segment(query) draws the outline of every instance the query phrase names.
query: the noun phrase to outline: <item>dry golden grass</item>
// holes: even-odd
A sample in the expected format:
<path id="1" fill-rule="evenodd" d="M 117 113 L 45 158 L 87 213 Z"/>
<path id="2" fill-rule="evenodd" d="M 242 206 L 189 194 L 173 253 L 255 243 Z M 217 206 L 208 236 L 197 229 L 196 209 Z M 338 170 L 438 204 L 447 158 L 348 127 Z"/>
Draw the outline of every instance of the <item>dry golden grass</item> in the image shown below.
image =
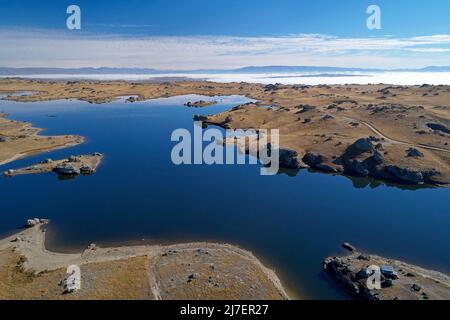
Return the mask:
<path id="1" fill-rule="evenodd" d="M 222 248 L 212 249 L 185 249 L 167 252 L 151 260 L 152 271 L 158 284 L 161 298 L 167 300 L 199 299 L 222 300 L 277 300 L 287 298 L 275 286 L 260 266 L 256 265 L 254 260 L 245 257 L 236 252 Z"/>
<path id="2" fill-rule="evenodd" d="M 49 151 L 84 143 L 84 138 L 76 135 L 54 136 L 43 136 L 39 135 L 41 129 L 32 127 L 32 125 L 28 123 L 15 121 L 4 118 L 4 115 L 0 115 L 0 137 L 6 138 L 6 141 L 0 143 L 0 164 L 4 164 L 20 158 Z"/>
<path id="3" fill-rule="evenodd" d="M 11 251 L 2 251 L 0 255 L 0 300 L 32 300 L 36 299 L 61 300 L 69 299 L 82 300 L 102 300 L 153 299 L 148 280 L 148 257 L 139 257 L 109 262 L 93 263 L 81 266 L 82 280 L 82 289 L 74 294 L 63 294 L 64 289 L 60 284 L 66 276 L 66 270 L 60 269 L 54 271 L 44 272 L 36 275 L 32 272 L 25 272 L 21 267 L 21 256 Z"/>

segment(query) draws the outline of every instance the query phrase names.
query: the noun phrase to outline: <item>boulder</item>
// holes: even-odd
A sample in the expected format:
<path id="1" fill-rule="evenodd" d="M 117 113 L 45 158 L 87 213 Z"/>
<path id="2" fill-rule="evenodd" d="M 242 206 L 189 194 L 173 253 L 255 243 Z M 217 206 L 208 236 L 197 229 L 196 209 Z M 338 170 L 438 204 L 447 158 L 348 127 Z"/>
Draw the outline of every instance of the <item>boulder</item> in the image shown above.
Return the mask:
<path id="1" fill-rule="evenodd" d="M 386 279 L 381 283 L 381 287 L 384 288 L 389 288 L 393 286 L 393 281 L 390 279 Z"/>
<path id="2" fill-rule="evenodd" d="M 279 152 L 279 163 L 280 167 L 286 168 L 297 169 L 301 168 L 301 164 L 298 158 L 298 152 L 294 150 L 288 149 L 280 149 Z"/>
<path id="3" fill-rule="evenodd" d="M 398 180 L 401 182 L 411 184 L 423 184 L 424 182 L 424 177 L 422 172 L 415 171 L 408 168 L 401 168 L 397 166 L 393 165 L 385 166 L 385 170 L 391 174 Z"/>
<path id="4" fill-rule="evenodd" d="M 374 148 L 374 146 L 370 138 L 361 138 L 349 146 L 341 157 L 343 159 L 352 159 L 364 153 L 373 152 Z"/>
<path id="5" fill-rule="evenodd" d="M 323 171 L 336 173 L 337 171 L 336 169 L 328 165 L 322 163 L 327 159 L 321 155 L 315 153 L 309 152 L 303 157 L 302 161 L 307 165 L 312 168 Z"/>
<path id="6" fill-rule="evenodd" d="M 330 115 L 326 115 L 321 118 L 323 121 L 331 120 L 335 118 L 334 117 Z"/>
<path id="7" fill-rule="evenodd" d="M 378 150 L 375 150 L 373 156 L 368 158 L 366 162 L 370 165 L 368 166 L 376 166 L 380 165 L 384 163 L 384 158 Z"/>
<path id="8" fill-rule="evenodd" d="M 47 224 L 51 221 L 49 219 L 45 219 L 33 218 L 34 219 L 29 219 L 26 221 L 26 225 L 24 225 L 28 228 L 31 228 L 38 225 L 43 224 Z"/>
<path id="9" fill-rule="evenodd" d="M 418 150 L 414 148 L 411 148 L 407 150 L 407 157 L 413 157 L 415 158 L 420 157 L 424 157 L 424 154 Z"/>
<path id="10" fill-rule="evenodd" d="M 265 91 L 273 91 L 278 89 L 278 86 L 273 84 L 269 84 L 264 87 Z"/>
<path id="11" fill-rule="evenodd" d="M 192 274 L 188 276 L 188 282 L 190 282 L 198 278 L 199 275 L 198 274 L 194 272 L 193 274 L 192 272 Z"/>
<path id="12" fill-rule="evenodd" d="M 86 175 L 95 173 L 95 169 L 91 168 L 93 167 L 88 166 L 84 166 L 80 168 L 80 172 L 81 174 L 85 174 Z"/>
<path id="13" fill-rule="evenodd" d="M 302 114 L 300 113 L 305 113 L 309 111 L 315 110 L 316 108 L 315 106 L 307 105 L 308 104 L 303 105 L 303 104 L 296 107 L 300 109 L 300 111 L 296 113 Z"/>
<path id="14" fill-rule="evenodd" d="M 70 156 L 68 159 L 68 163 L 69 162 L 73 163 L 80 162 L 80 159 L 78 157 L 74 156 Z"/>
<path id="15" fill-rule="evenodd" d="M 203 249 L 198 249 L 197 252 L 199 254 L 201 254 L 206 255 L 210 253 L 206 250 L 204 249 Z"/>
<path id="16" fill-rule="evenodd" d="M 57 166 L 54 170 L 54 172 L 60 175 L 78 175 L 81 173 L 79 169 L 69 164 L 64 164 Z"/>
<path id="17" fill-rule="evenodd" d="M 208 117 L 203 115 L 194 115 L 193 120 L 195 121 L 199 121 L 204 122 L 208 120 Z"/>
<path id="18" fill-rule="evenodd" d="M 304 163 L 311 167 L 314 167 L 324 162 L 324 158 L 322 155 L 310 152 L 306 153 L 302 160 Z"/>
<path id="19" fill-rule="evenodd" d="M 40 224 L 40 220 L 36 218 L 32 219 L 28 219 L 26 223 L 26 227 L 29 228 L 31 228 L 39 224 Z"/>
<path id="20" fill-rule="evenodd" d="M 421 287 L 419 285 L 415 284 L 413 284 L 411 288 L 413 291 L 417 292 L 421 291 Z"/>
<path id="21" fill-rule="evenodd" d="M 352 148 L 360 153 L 368 152 L 372 151 L 374 147 L 370 138 L 360 138 L 362 139 L 358 139 L 351 147 Z"/>
<path id="22" fill-rule="evenodd" d="M 7 175 L 13 175 L 16 171 L 14 169 L 10 169 L 6 171 L 5 174 L 5 175 L 9 176 Z"/>
<path id="23" fill-rule="evenodd" d="M 370 174 L 369 170 L 368 165 L 365 161 L 363 161 L 356 159 L 351 159 L 353 160 L 348 160 L 344 162 L 344 168 L 345 172 L 350 173 L 350 174 L 362 177 L 366 177 Z"/>
<path id="24" fill-rule="evenodd" d="M 346 242 L 342 244 L 342 247 L 352 252 L 356 251 L 356 247 L 355 247 L 351 244 L 347 242 Z"/>

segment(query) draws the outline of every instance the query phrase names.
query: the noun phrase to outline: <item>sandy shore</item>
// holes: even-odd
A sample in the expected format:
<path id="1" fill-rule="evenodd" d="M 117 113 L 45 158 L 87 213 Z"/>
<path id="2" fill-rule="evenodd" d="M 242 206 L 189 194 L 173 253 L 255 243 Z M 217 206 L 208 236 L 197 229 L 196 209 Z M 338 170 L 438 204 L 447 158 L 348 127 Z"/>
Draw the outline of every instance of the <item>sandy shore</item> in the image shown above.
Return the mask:
<path id="1" fill-rule="evenodd" d="M 74 254 L 65 254 L 48 251 L 45 246 L 45 232 L 41 223 L 0 241 L 0 298 L 7 299 L 183 299 L 289 299 L 279 279 L 273 271 L 267 268 L 250 252 L 228 244 L 200 243 L 179 244 L 166 246 L 151 245 L 102 248 L 92 245 L 82 253 Z M 82 273 L 82 289 L 73 294 L 64 295 L 59 283 L 64 279 L 66 268 L 71 265 L 79 265 Z"/>
<path id="2" fill-rule="evenodd" d="M 0 92 L 36 92 L 35 94 L 20 96 L 7 96 L 9 100 L 27 102 L 66 99 L 77 99 L 94 103 L 104 103 L 112 101 L 120 96 L 133 96 L 133 100 L 140 101 L 157 98 L 193 94 L 209 96 L 226 95 L 241 95 L 257 100 L 256 104 L 247 104 L 205 119 L 208 123 L 232 129 L 280 129 L 280 143 L 291 159 L 284 159 L 283 163 L 295 164 L 295 169 L 307 167 L 330 173 L 376 178 L 402 184 L 446 186 L 450 185 L 450 105 L 450 86 L 428 86 L 353 85 L 337 86 L 269 85 L 242 83 L 216 83 L 201 81 L 164 82 L 160 83 L 80 81 L 59 82 L 13 79 L 2 79 L 0 83 Z"/>

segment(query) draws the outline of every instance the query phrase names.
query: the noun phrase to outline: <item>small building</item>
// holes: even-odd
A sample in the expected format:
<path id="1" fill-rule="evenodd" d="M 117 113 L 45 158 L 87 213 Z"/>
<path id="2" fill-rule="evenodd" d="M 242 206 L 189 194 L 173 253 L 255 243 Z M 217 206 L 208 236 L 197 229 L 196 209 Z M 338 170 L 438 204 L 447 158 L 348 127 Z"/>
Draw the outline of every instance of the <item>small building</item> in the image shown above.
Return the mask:
<path id="1" fill-rule="evenodd" d="M 382 275 L 389 279 L 398 279 L 398 274 L 394 269 L 392 266 L 382 266 L 380 270 Z"/>

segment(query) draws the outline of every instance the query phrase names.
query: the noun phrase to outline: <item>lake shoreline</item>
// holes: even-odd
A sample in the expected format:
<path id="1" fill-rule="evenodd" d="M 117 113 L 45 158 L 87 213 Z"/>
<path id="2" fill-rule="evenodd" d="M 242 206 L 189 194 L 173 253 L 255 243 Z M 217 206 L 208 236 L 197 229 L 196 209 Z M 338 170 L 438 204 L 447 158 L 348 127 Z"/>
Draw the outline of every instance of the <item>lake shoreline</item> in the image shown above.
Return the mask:
<path id="1" fill-rule="evenodd" d="M 72 265 L 85 266 L 103 264 L 112 264 L 118 261 L 125 262 L 141 257 L 147 257 L 156 269 L 152 269 L 156 274 L 150 273 L 150 282 L 154 300 L 180 298 L 181 292 L 168 294 L 162 292 L 160 286 L 164 287 L 171 280 L 165 276 L 158 278 L 158 270 L 164 266 L 158 264 L 159 260 L 178 255 L 188 255 L 191 263 L 187 269 L 201 269 L 204 262 L 198 262 L 199 255 L 214 262 L 214 267 L 209 268 L 209 274 L 222 269 L 228 260 L 234 262 L 229 268 L 236 270 L 227 274 L 211 276 L 204 279 L 205 275 L 201 273 L 188 277 L 188 286 L 190 286 L 191 294 L 197 290 L 210 292 L 211 296 L 207 294 L 195 295 L 184 297 L 190 299 L 208 299 L 232 297 L 242 299 L 258 298 L 263 299 L 274 299 L 277 295 L 279 299 L 290 299 L 275 272 L 267 268 L 250 252 L 228 244 L 208 243 L 195 243 L 177 244 L 165 246 L 159 245 L 147 245 L 124 247 L 101 248 L 93 244 L 81 253 L 64 254 L 48 251 L 45 245 L 46 233 L 43 227 L 48 221 L 41 219 L 37 219 L 28 221 L 29 227 L 4 239 L 0 239 L 0 254 L 8 257 L 13 253 L 22 257 L 20 267 L 16 269 L 17 273 L 30 273 L 35 275 L 31 278 L 51 274 Z M 244 286 L 239 289 L 219 289 L 229 279 L 243 276 Z M 210 285 L 216 283 L 216 289 L 205 289 L 203 280 Z M 253 290 L 250 285 L 254 281 L 256 286 L 261 285 L 265 287 L 260 290 Z M 182 277 L 187 271 L 182 272 L 178 270 L 172 277 Z M 250 268 L 250 274 L 246 271 L 239 273 L 240 268 Z M 221 286 L 217 286 L 216 281 L 222 281 Z M 266 297 L 257 291 L 268 293 Z M 62 298 L 57 295 L 50 298 L 54 299 Z M 191 289 L 197 283 L 198 288 Z M 24 297 L 15 296 L 20 299 Z M 245 289 L 248 284 L 249 289 Z M 74 295 L 75 300 L 78 295 Z"/>
<path id="2" fill-rule="evenodd" d="M 40 134 L 44 129 L 34 127 L 31 123 L 23 121 L 18 121 L 7 119 L 7 115 L 0 113 L 0 166 L 8 164 L 17 160 L 23 159 L 31 156 L 76 146 L 85 143 L 85 138 L 77 135 L 44 136 Z"/>
<path id="3" fill-rule="evenodd" d="M 296 169 L 307 167 L 321 171 L 363 177 L 369 177 L 407 185 L 431 185 L 439 187 L 450 187 L 450 150 L 448 146 L 449 134 L 432 130 L 429 123 L 438 123 L 442 127 L 450 126 L 448 118 L 450 107 L 443 105 L 450 94 L 449 86 L 388 86 L 384 85 L 310 86 L 265 85 L 245 83 L 179 82 L 145 83 L 117 81 L 106 82 L 96 81 L 73 81 L 56 83 L 32 80 L 8 79 L 0 81 L 0 92 L 39 92 L 31 95 L 11 95 L 4 98 L 11 101 L 30 102 L 69 99 L 77 99 L 91 103 L 108 103 L 120 96 L 132 96 L 130 103 L 158 98 L 192 94 L 209 96 L 241 94 L 259 102 L 242 105 L 217 115 L 205 117 L 205 122 L 217 125 L 227 129 L 253 129 L 257 128 L 280 129 L 280 141 L 283 153 L 288 155 L 286 159 L 280 159 L 281 166 Z M 273 106 L 270 108 L 259 108 L 262 106 Z"/>
<path id="4" fill-rule="evenodd" d="M 92 239 L 106 247 L 122 246 L 127 240 L 154 239 L 153 244 L 168 244 L 198 241 L 224 242 L 243 246 L 259 254 L 267 264 L 281 271 L 285 283 L 296 283 L 291 287 L 318 299 L 322 297 L 345 299 L 320 276 L 316 276 L 323 258 L 333 253 L 336 244 L 346 239 L 365 247 L 369 251 L 414 262 L 418 265 L 434 266 L 438 269 L 447 270 L 446 258 L 442 260 L 443 266 L 433 255 L 421 254 L 417 255 L 401 245 L 395 238 L 403 231 L 402 225 L 395 225 L 407 214 L 400 211 L 391 218 L 386 217 L 391 223 L 385 225 L 384 237 L 396 242 L 388 244 L 375 237 L 373 245 L 340 224 L 358 220 L 376 213 L 361 201 L 366 193 L 381 196 L 381 203 L 386 202 L 390 194 L 401 202 L 408 202 L 413 192 L 405 192 L 387 184 L 376 185 L 372 182 L 350 182 L 342 175 L 331 176 L 315 173 L 313 178 L 310 169 L 297 172 L 297 178 L 284 173 L 265 182 L 258 178 L 256 167 L 226 169 L 220 166 L 214 167 L 191 168 L 196 175 L 209 172 L 225 182 L 227 176 L 244 188 L 248 188 L 264 194 L 264 188 L 255 189 L 249 181 L 278 186 L 269 193 L 277 199 L 289 196 L 293 205 L 288 206 L 284 200 L 280 204 L 284 207 L 283 220 L 288 224 L 271 217 L 270 211 L 262 211 L 270 226 L 281 226 L 274 228 L 252 223 L 260 218 L 254 206 L 243 204 L 247 211 L 245 216 L 230 216 L 226 209 L 221 212 L 214 202 L 215 192 L 208 193 L 204 182 L 197 185 L 194 190 L 205 190 L 200 207 L 198 199 L 191 202 L 183 198 L 183 189 L 192 187 L 191 182 L 179 189 L 180 201 L 187 201 L 192 210 L 187 209 L 181 214 L 169 214 L 169 219 L 165 218 L 168 205 L 159 206 L 159 195 L 152 190 L 152 183 L 139 183 L 139 171 L 131 168 L 145 169 L 154 182 L 167 178 L 153 169 L 152 163 L 158 163 L 159 159 L 145 149 L 141 153 L 140 148 L 123 148 L 123 142 L 140 141 L 141 137 L 151 136 L 160 137 L 157 143 L 151 145 L 152 149 L 165 150 L 163 154 L 170 154 L 170 146 L 167 142 L 168 129 L 175 119 L 177 126 L 191 128 L 193 115 L 225 112 L 240 104 L 245 104 L 249 99 L 218 97 L 219 106 L 203 109 L 191 109 L 181 107 L 187 101 L 210 100 L 201 96 L 181 96 L 174 98 L 131 103 L 121 99 L 109 105 L 93 106 L 76 100 L 65 102 L 26 104 L 4 102 L 5 110 L 17 120 L 30 121 L 48 130 L 49 134 L 64 134 L 69 126 L 73 132 L 88 138 L 89 143 L 77 148 L 75 154 L 90 154 L 95 151 L 104 151 L 108 158 L 95 177 L 88 177 L 74 181 L 57 181 L 50 175 L 6 179 L 2 181 L 11 192 L 5 194 L 5 224 L 12 228 L 32 214 L 26 204 L 14 207 L 12 199 L 27 197 L 41 208 L 36 212 L 44 212 L 55 222 L 56 234 L 50 235 L 59 247 L 84 249 Z M 419 199 L 430 196 L 442 205 L 428 206 L 427 217 L 416 215 L 415 220 L 435 221 L 439 208 L 445 208 L 445 202 L 439 201 L 447 192 L 443 188 L 434 190 L 418 190 L 413 197 Z M 301 226 L 309 226 L 335 235 L 321 247 L 322 242 L 306 230 L 301 231 L 305 236 L 298 235 L 299 230 L 307 229 Z M 191 177 L 189 167 L 178 168 L 165 164 L 165 171 L 175 180 Z M 127 193 L 127 189 L 107 186 L 127 185 L 129 178 L 132 185 L 130 197 L 132 203 L 121 205 L 122 192 Z M 356 204 L 362 205 L 355 217 L 351 208 L 341 208 L 338 203 L 347 197 Z M 42 155 L 18 163 L 13 168 L 26 167 L 45 160 L 48 156 Z M 146 131 L 134 130 L 136 134 L 128 135 L 129 129 L 120 126 L 128 121 L 151 129 Z M 48 197 L 46 193 L 32 190 L 41 185 L 48 186 L 54 201 L 51 205 L 44 204 Z M 55 159 L 69 158 L 75 151 L 67 150 L 49 155 Z M 426 232 L 432 223 L 426 223 L 423 227 L 406 231 L 429 237 Z M 103 205 L 113 193 L 119 201 L 116 209 Z M 273 237 L 273 243 L 266 247 L 258 236 L 261 232 L 265 232 L 264 238 Z M 271 208 L 271 201 L 251 196 L 250 200 L 260 202 Z M 315 190 L 310 196 L 304 192 L 289 192 L 303 187 Z M 381 206 L 379 210 L 391 212 L 397 203 Z M 431 244 L 427 243 L 422 247 L 416 243 L 417 252 L 424 252 Z M 288 239 L 280 229 L 290 230 L 288 225 L 292 225 L 292 234 Z M 152 120 L 158 114 L 163 120 L 157 128 Z M 327 223 L 310 217 L 315 210 Z M 217 216 L 213 217 L 208 213 L 208 208 L 218 208 Z M 148 201 L 139 201 L 143 185 Z M 234 230 L 254 234 L 250 237 L 240 236 Z M 291 253 L 294 245 L 301 253 L 298 258 Z M 326 203 L 337 205 L 328 215 Z M 95 194 L 95 202 L 84 202 L 77 199 L 88 199 Z M 74 209 L 61 207 L 74 200 Z M 312 250 L 304 241 L 317 243 Z M 326 189 L 326 201 L 316 201 L 317 195 L 321 200 Z M 247 179 L 239 180 L 239 175 L 246 172 Z M 79 195 L 75 199 L 69 195 L 73 190 Z M 106 232 L 96 231 L 100 223 Z M 232 204 L 234 197 L 231 191 L 228 198 Z M 224 176 L 219 175 L 222 169 L 229 173 Z M 24 190 L 22 196 L 16 192 L 17 188 Z M 130 217 L 125 219 L 123 212 L 130 212 Z M 216 224 L 224 226 L 218 230 L 213 229 Z M 339 189 L 353 189 L 341 194 Z M 306 276 L 298 275 L 298 270 L 303 270 Z M 121 156 L 135 154 L 134 159 Z M 74 184 L 81 185 L 79 189 L 72 189 Z M 124 174 L 125 181 L 120 182 L 120 176 Z M 173 190 L 167 189 L 164 193 L 171 194 Z M 196 199 L 197 195 L 193 194 L 188 198 Z M 123 132 L 116 132 L 115 128 L 121 128 Z M 115 172 L 120 175 L 116 177 L 110 172 Z M 100 191 L 106 187 L 104 196 Z M 97 119 L 90 124 L 90 118 Z M 206 226 L 213 228 L 211 233 Z M 312 197 L 310 202 L 304 198 Z M 444 235 L 441 230 L 436 234 Z"/>

